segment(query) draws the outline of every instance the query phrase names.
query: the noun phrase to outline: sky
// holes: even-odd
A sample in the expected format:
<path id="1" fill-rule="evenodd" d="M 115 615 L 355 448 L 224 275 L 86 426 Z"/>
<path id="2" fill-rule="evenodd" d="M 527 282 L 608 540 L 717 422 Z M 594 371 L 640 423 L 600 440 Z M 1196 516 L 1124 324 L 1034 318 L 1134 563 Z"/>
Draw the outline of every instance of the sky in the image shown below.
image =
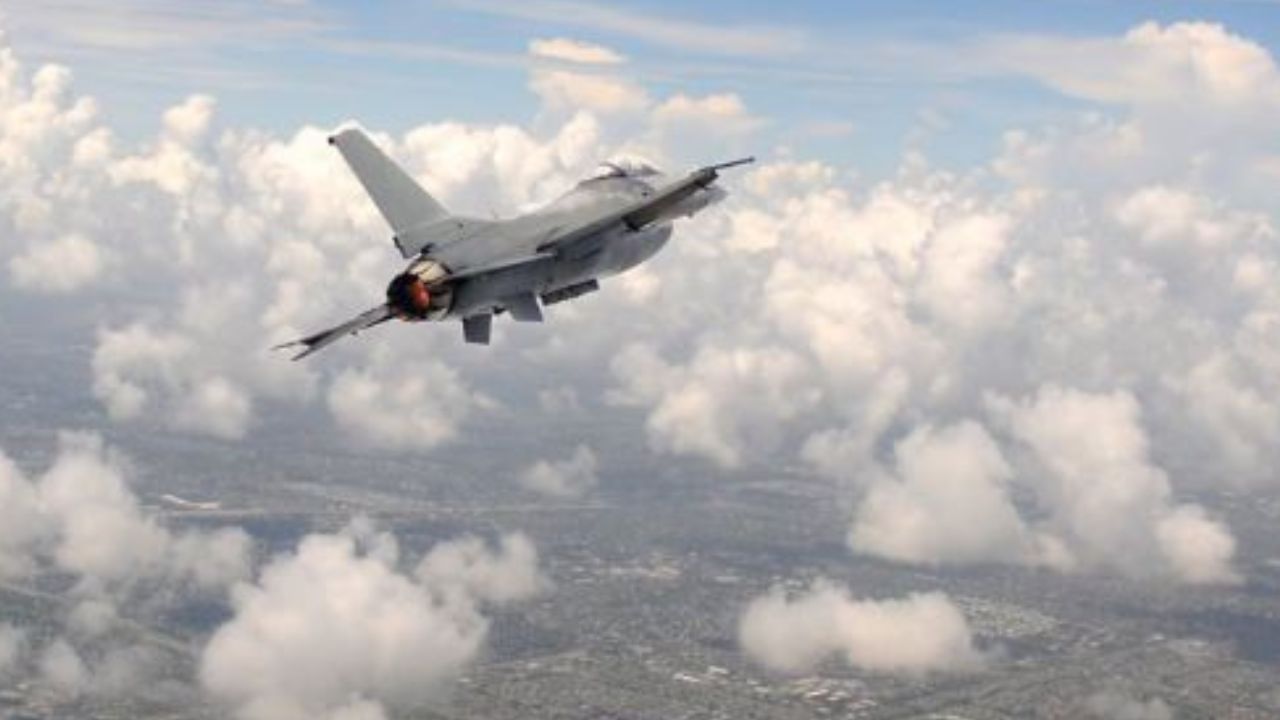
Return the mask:
<path id="1" fill-rule="evenodd" d="M 584 4 L 570 1 L 356 4 L 7 2 L 0 77 L 0 318 L 74 316 L 54 343 L 73 348 L 95 415 L 69 417 L 49 468 L 0 462 L 0 514 L 0 573 L 51 567 L 83 577 L 87 601 L 121 606 L 120 581 L 138 574 L 222 591 L 235 613 L 203 646 L 199 687 L 243 717 L 379 717 L 384 707 L 423 702 L 480 654 L 486 605 L 553 591 L 538 579 L 536 549 L 518 535 L 493 548 L 460 537 L 410 567 L 389 534 L 361 523 L 301 540 L 295 550 L 255 564 L 243 530 L 213 536 L 172 533 L 138 507 L 122 464 L 96 433 L 115 427 L 235 443 L 306 417 L 333 444 L 424 458 L 482 426 L 511 432 L 559 417 L 622 413 L 657 465 L 678 458 L 719 481 L 793 472 L 830 485 L 848 507 L 847 551 L 909 568 L 994 564 L 1168 586 L 1237 587 L 1268 560 L 1242 541 L 1212 501 L 1223 494 L 1270 498 L 1280 484 L 1280 294 L 1277 9 L 1271 2 L 813 3 Z M 517 214 L 556 197 L 603 158 L 642 157 L 672 172 L 748 153 L 757 164 L 725 175 L 728 200 L 680 226 L 660 256 L 528 327 L 498 321 L 490 349 L 465 347 L 456 326 L 385 326 L 296 364 L 265 349 L 373 306 L 400 265 L 383 221 L 324 139 L 337 125 L 356 121 L 451 211 L 480 216 Z M 963 614 L 940 592 L 874 600 L 822 580 L 798 596 L 773 590 L 741 609 L 741 649 L 764 667 L 794 673 L 833 655 L 856 667 L 914 674 L 985 667 Z M 384 591 L 417 633 L 447 632 L 455 652 L 421 677 L 361 676 L 342 664 L 409 650 L 362 623 L 337 647 L 290 646 L 260 620 L 286 608 L 322 628 L 351 621 L 310 603 L 308 580 Z M 577 437 L 539 457 L 512 459 L 506 481 L 544 502 L 592 496 L 618 460 Z M 88 684 L 72 635 L 29 660 L 50 677 Z M 295 667 L 301 657 L 348 679 L 317 699 Z M 225 558 L 215 576 L 192 578 L 191 555 L 205 551 Z M 933 643 L 904 645 L 901 633 L 924 622 L 938 630 Z M 67 500 L 67 477 L 103 488 L 83 503 Z M 271 673 L 237 673 L 247 656 Z"/>
<path id="2" fill-rule="evenodd" d="M 994 150 L 1001 130 L 1020 123 L 1049 121 L 1080 103 L 1048 90 L 1015 64 L 982 61 L 983 49 L 1010 37 L 1084 38 L 1120 34 L 1142 22 L 1208 17 L 1270 48 L 1278 41 L 1273 3 L 1223 0 L 1201 3 L 1099 0 L 1041 3 L 793 3 L 740 2 L 603 4 L 556 0 L 520 4 L 478 1 L 357 3 L 297 2 L 164 3 L 158 0 L 129 0 L 107 6 L 90 2 L 18 2 L 4 7 L 13 46 L 32 62 L 54 61 L 76 65 L 78 87 L 103 100 L 108 118 L 134 138 L 154 129 L 159 111 L 195 90 L 218 96 L 222 120 L 278 132 L 307 123 L 333 125 L 351 118 L 388 131 L 403 131 L 425 120 L 526 122 L 538 114 L 538 100 L 527 88 L 529 38 L 562 35 L 604 44 L 628 58 L 628 74 L 660 90 L 731 91 L 770 122 L 756 142 L 885 174 L 905 147 L 921 147 L 946 164 L 969 168 Z"/>

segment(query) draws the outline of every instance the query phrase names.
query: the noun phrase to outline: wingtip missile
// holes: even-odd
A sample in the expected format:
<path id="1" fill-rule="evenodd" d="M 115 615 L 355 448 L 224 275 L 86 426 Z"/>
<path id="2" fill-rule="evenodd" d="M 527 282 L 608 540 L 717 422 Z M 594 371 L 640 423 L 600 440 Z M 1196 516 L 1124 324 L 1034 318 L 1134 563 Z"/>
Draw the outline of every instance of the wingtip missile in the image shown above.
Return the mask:
<path id="1" fill-rule="evenodd" d="M 721 170 L 756 162 L 754 156 L 748 156 L 746 157 L 709 166 L 709 169 L 714 170 Z"/>
<path id="2" fill-rule="evenodd" d="M 303 359 L 320 348 L 315 344 L 310 344 L 302 340 L 296 340 L 272 346 L 270 349 L 274 351 L 288 350 L 302 347 L 301 351 L 294 354 L 290 357 L 290 361 L 297 361 Z"/>

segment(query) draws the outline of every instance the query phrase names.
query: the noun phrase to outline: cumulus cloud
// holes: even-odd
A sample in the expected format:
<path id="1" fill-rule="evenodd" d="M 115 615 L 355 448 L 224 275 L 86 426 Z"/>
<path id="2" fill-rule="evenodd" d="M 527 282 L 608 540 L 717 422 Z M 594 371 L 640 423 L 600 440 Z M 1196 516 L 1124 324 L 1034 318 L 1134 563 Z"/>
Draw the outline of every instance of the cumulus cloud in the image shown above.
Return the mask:
<path id="1" fill-rule="evenodd" d="M 248 573 L 250 541 L 246 533 L 237 529 L 172 532 L 143 511 L 126 482 L 123 462 L 95 435 L 67 433 L 61 436 L 59 452 L 51 466 L 35 480 L 24 477 L 8 459 L 0 455 L 0 496 L 10 501 L 0 506 L 5 530 L 0 536 L 0 568 L 11 575 L 29 572 L 46 563 L 75 575 L 91 587 L 126 585 L 139 580 L 161 578 L 206 588 L 225 587 Z"/>
<path id="2" fill-rule="evenodd" d="M 712 346 L 705 349 L 687 366 L 671 366 L 646 345 L 632 345 L 613 360 L 613 372 L 628 385 L 614 400 L 628 404 L 655 404 L 647 422 L 650 444 L 657 448 L 706 456 L 725 468 L 741 465 L 744 446 L 760 448 L 777 447 L 776 423 L 794 416 L 816 401 L 815 391 L 805 387 L 805 366 L 793 351 L 780 347 L 723 350 Z"/>
<path id="3" fill-rule="evenodd" d="M 546 589 L 549 582 L 538 570 L 536 547 L 525 535 L 517 533 L 502 536 L 496 551 L 491 550 L 482 539 L 474 537 L 464 538 L 437 546 L 424 556 L 415 571 L 416 577 L 426 586 L 438 593 L 461 594 L 492 603 L 501 603 L 527 599 Z"/>
<path id="4" fill-rule="evenodd" d="M 68 292 L 78 289 L 96 279 L 103 269 L 105 263 L 102 252 L 96 244 L 82 236 L 73 234 L 64 236 L 50 242 L 31 246 L 10 260 L 10 271 L 14 284 L 21 288 L 53 293 Z"/>
<path id="5" fill-rule="evenodd" d="M 1020 402 L 993 400 L 994 410 L 1005 418 L 1011 433 L 1031 449 L 1038 467 L 1033 473 L 1043 504 L 1052 511 L 1052 524 L 1069 546 L 1075 559 L 1087 565 L 1110 567 L 1137 575 L 1166 574 L 1188 582 L 1230 582 L 1238 578 L 1231 566 L 1235 540 L 1224 526 L 1208 518 L 1203 508 L 1192 503 L 1175 503 L 1166 473 L 1150 461 L 1148 437 L 1141 424 L 1140 408 L 1135 398 L 1127 393 L 1094 394 L 1046 385 L 1031 399 Z"/>
<path id="6" fill-rule="evenodd" d="M 1188 418 L 1210 444 L 1210 450 L 1220 461 L 1229 481 L 1242 486 L 1256 485 L 1270 481 L 1278 447 L 1275 439 L 1280 437 L 1280 407 L 1265 393 L 1247 380 L 1247 373 L 1238 360 L 1225 353 L 1216 353 L 1194 366 L 1182 376 L 1166 378 L 1166 383 L 1187 410 Z"/>
<path id="7" fill-rule="evenodd" d="M 1260 104 L 1280 110 L 1280 74 L 1270 53 L 1262 46 L 1212 22 L 1177 22 L 1166 25 L 1148 21 L 1133 28 L 1119 38 L 1072 39 L 1054 38 L 1017 39 L 998 44 L 994 52 L 1024 71 L 1036 74 L 1063 92 L 1088 99 L 1111 102 L 1189 106 L 1193 102 L 1209 102 L 1218 111 L 1239 111 L 1244 107 Z M 1068 56 L 1073 62 L 1061 62 Z"/>
<path id="8" fill-rule="evenodd" d="M 116 330 L 101 330 L 93 358 L 94 381 L 93 392 L 105 405 L 112 419 L 131 420 L 153 413 L 170 418 L 177 427 L 225 438 L 239 438 L 247 431 L 253 404 L 245 388 L 220 375 L 210 375 L 201 371 L 201 354 L 191 340 L 180 333 L 160 333 L 143 324 L 135 324 Z"/>
<path id="9" fill-rule="evenodd" d="M 412 576 L 398 570 L 399 553 L 394 538 L 363 523 L 356 523 L 339 533 L 307 535 L 294 552 L 279 556 L 263 568 L 256 582 L 238 586 L 233 594 L 234 616 L 212 636 L 200 660 L 200 681 L 212 695 L 233 708 L 239 718 L 254 719 L 385 717 L 385 707 L 412 707 L 433 699 L 477 657 L 489 628 L 479 604 L 515 601 L 537 590 L 538 578 L 534 548 L 523 536 L 507 536 L 495 553 L 474 539 L 439 545 L 430 552 Z"/>
<path id="10" fill-rule="evenodd" d="M 1209 198 L 1181 189 L 1160 185 L 1143 187 L 1121 200 L 1115 209 L 1115 217 L 1123 226 L 1135 232 L 1142 242 L 1152 245 L 1183 242 L 1190 243 L 1210 251 L 1232 243 L 1242 243 L 1260 237 L 1271 237 L 1275 234 L 1264 216 L 1225 211 L 1215 206 Z"/>
<path id="11" fill-rule="evenodd" d="M 44 472 L 30 479 L 0 452 L 0 580 L 25 581 L 49 571 L 74 580 L 63 596 L 67 606 L 54 637 L 32 636 L 6 625 L 0 627 L 0 671 L 33 676 L 46 687 L 68 696 L 117 696 L 146 694 L 150 680 L 163 677 L 172 670 L 162 649 L 129 633 L 121 633 L 139 607 L 166 609 L 189 598 L 216 598 L 232 584 L 249 575 L 251 540 L 242 529 L 171 531 L 143 509 L 127 483 L 128 463 L 93 434 L 63 433 L 55 459 Z"/>
<path id="12" fill-rule="evenodd" d="M 916 675 L 937 671 L 969 671 L 981 668 L 985 660 L 975 646 L 972 633 L 962 613 L 945 595 L 938 593 L 913 594 L 899 600 L 854 600 L 846 590 L 821 580 L 806 591 L 791 598 L 779 587 L 751 601 L 739 620 L 739 641 L 749 657 L 772 670 L 792 674 L 806 672 L 832 656 L 839 656 L 854 667 L 870 671 Z"/>
<path id="13" fill-rule="evenodd" d="M 160 678 L 165 670 L 164 663 L 166 658 L 154 648 L 141 645 L 109 645 L 91 652 L 83 652 L 65 637 L 57 637 L 41 650 L 35 664 L 39 681 L 47 688 L 71 697 L 87 696 L 120 698 L 135 695 L 146 687 L 146 682 Z"/>
<path id="14" fill-rule="evenodd" d="M 438 360 L 430 359 L 424 362 L 396 365 L 392 362 L 378 362 L 370 370 L 350 369 L 341 371 L 330 386 L 327 402 L 335 422 L 353 437 L 370 446 L 394 449 L 428 449 L 453 438 L 461 424 L 483 399 L 469 391 L 456 371 Z"/>
<path id="15" fill-rule="evenodd" d="M 530 88 L 552 109 L 569 111 L 583 109 L 606 113 L 618 113 L 641 110 L 649 104 L 649 97 L 642 88 L 626 79 L 617 76 L 553 69 L 538 69 L 533 72 L 530 81 Z"/>
<path id="16" fill-rule="evenodd" d="M 561 498 L 573 498 L 580 497 L 590 492 L 598 484 L 597 471 L 598 463 L 595 453 L 586 445 L 578 445 L 569 457 L 561 460 L 540 460 L 524 470 L 518 478 L 521 486 L 540 494 Z"/>
<path id="17" fill-rule="evenodd" d="M 878 475 L 869 484 L 855 512 L 848 542 L 857 551 L 905 562 L 933 564 L 1003 561 L 1024 564 L 1042 564 L 1062 569 L 1101 568 L 1146 577 L 1167 577 L 1190 583 L 1233 582 L 1238 579 L 1232 565 L 1236 542 L 1229 530 L 1197 504 L 1175 502 L 1167 474 L 1148 459 L 1148 440 L 1135 399 L 1126 393 L 1095 394 L 1049 386 L 1021 403 L 995 397 L 990 404 L 995 417 L 1030 453 L 1016 473 L 986 429 L 972 420 L 944 428 L 919 427 L 894 447 L 895 471 Z M 1049 519 L 1030 524 L 1012 501 L 1009 489 L 1015 481 L 1022 485 Z"/>
<path id="18" fill-rule="evenodd" d="M 59 638 L 49 645 L 42 653 L 39 662 L 39 668 L 41 680 L 52 687 L 69 694 L 78 695 L 86 689 L 90 678 L 89 672 L 77 651 L 64 639 Z"/>
<path id="19" fill-rule="evenodd" d="M 857 509 L 848 540 L 854 550 L 902 561 L 922 563 L 960 563 L 1001 560 L 1023 562 L 1033 559 L 1032 536 L 1012 502 L 1007 489 L 1013 473 L 991 436 L 977 423 L 969 421 L 939 429 L 920 427 L 895 446 L 896 473 L 872 484 Z"/>

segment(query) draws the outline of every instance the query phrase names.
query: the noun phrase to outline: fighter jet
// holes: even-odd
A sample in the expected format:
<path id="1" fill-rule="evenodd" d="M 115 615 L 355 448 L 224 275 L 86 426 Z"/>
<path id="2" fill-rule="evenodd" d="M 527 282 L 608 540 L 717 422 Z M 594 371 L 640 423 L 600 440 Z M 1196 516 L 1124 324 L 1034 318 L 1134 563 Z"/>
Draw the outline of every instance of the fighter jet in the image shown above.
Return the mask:
<path id="1" fill-rule="evenodd" d="M 754 161 L 751 157 L 703 167 L 674 182 L 658 183 L 659 171 L 640 161 L 603 163 L 596 172 L 549 205 L 528 214 L 504 220 L 487 220 L 451 214 L 374 144 L 360 129 L 348 128 L 329 137 L 394 232 L 393 244 L 410 264 L 388 284 L 385 302 L 339 325 L 276 347 L 303 349 L 292 358 L 299 360 L 343 338 L 393 319 L 409 322 L 460 319 L 466 343 L 488 344 L 493 316 L 506 312 L 517 322 L 542 322 L 542 308 L 598 290 L 600 278 L 617 274 L 648 260 L 668 242 L 676 219 L 692 216 L 726 197 L 725 191 L 714 184 L 722 170 Z"/>

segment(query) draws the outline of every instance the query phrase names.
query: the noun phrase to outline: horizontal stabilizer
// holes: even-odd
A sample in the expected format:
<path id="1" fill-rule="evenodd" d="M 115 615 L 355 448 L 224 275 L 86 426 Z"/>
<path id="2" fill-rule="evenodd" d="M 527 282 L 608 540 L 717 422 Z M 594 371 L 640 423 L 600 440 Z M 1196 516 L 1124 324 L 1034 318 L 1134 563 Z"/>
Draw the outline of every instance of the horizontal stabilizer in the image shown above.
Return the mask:
<path id="1" fill-rule="evenodd" d="M 297 340 L 281 344 L 271 348 L 275 350 L 298 347 L 304 348 L 301 352 L 292 357 L 292 360 L 300 360 L 348 335 L 357 333 L 363 330 L 389 320 L 394 316 L 386 304 L 369 310 L 346 322 L 334 327 Z"/>

